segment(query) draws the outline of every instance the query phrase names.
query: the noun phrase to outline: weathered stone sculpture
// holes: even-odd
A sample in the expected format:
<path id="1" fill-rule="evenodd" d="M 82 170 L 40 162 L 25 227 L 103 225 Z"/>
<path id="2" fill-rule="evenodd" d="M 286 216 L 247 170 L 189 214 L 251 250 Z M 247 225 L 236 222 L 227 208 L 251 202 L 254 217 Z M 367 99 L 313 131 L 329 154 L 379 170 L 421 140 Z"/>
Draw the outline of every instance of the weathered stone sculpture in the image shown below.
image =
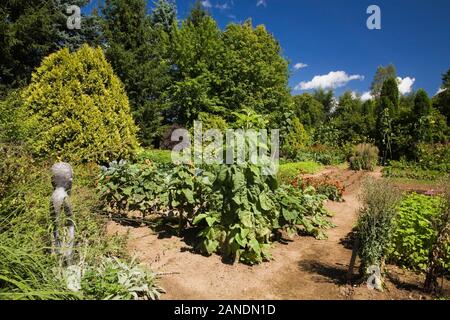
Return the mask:
<path id="1" fill-rule="evenodd" d="M 62 253 L 66 259 L 66 262 L 70 264 L 71 257 L 74 238 L 74 230 L 73 213 L 69 197 L 71 192 L 73 176 L 73 172 L 72 167 L 67 163 L 61 162 L 53 165 L 51 169 L 52 175 L 52 185 L 54 189 L 51 199 L 51 213 L 54 225 L 53 238 L 54 243 L 53 244 L 55 253 Z M 64 250 L 61 251 L 61 243 L 58 223 L 63 210 L 67 218 L 68 236 L 67 243 L 64 244 Z"/>

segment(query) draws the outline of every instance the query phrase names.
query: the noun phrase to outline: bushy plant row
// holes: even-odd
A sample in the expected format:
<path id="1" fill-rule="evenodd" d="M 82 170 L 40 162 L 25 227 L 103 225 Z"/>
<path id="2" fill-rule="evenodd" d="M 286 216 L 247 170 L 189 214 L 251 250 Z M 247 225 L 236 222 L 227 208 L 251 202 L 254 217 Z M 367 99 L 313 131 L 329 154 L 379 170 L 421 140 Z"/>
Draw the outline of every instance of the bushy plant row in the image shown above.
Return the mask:
<path id="1" fill-rule="evenodd" d="M 430 252 L 434 243 L 436 242 L 438 232 L 436 226 L 439 225 L 444 204 L 442 198 L 416 194 L 412 194 L 407 196 L 402 200 L 397 209 L 397 214 L 394 220 L 394 232 L 389 254 L 390 260 L 403 266 L 416 270 L 426 272 L 428 267 Z M 443 268 L 450 271 L 450 242 L 444 250 L 446 255 L 440 262 Z"/>
<path id="2" fill-rule="evenodd" d="M 295 187 L 300 187 L 304 190 L 312 186 L 316 192 L 325 196 L 330 200 L 339 202 L 343 200 L 343 194 L 345 190 L 345 187 L 342 182 L 332 178 L 328 175 L 324 175 L 317 177 L 305 177 L 299 176 L 293 180 L 292 185 Z"/>
<path id="3" fill-rule="evenodd" d="M 384 177 L 395 178 L 403 178 L 421 180 L 436 180 L 444 175 L 450 173 L 446 170 L 447 171 L 424 169 L 416 163 L 412 162 L 400 161 L 392 161 L 390 164 L 382 169 L 382 173 Z"/>
<path id="4" fill-rule="evenodd" d="M 197 229 L 197 249 L 205 254 L 219 253 L 228 260 L 254 264 L 270 259 L 270 246 L 277 230 L 282 229 L 292 233 L 312 235 L 318 238 L 325 238 L 324 230 L 333 225 L 325 218 L 329 215 L 323 206 L 326 196 L 318 195 L 311 187 L 303 190 L 285 186 L 279 186 L 276 177 L 263 175 L 260 166 L 251 164 L 245 165 L 225 165 L 214 167 L 196 167 L 192 165 L 180 165 L 173 168 L 159 170 L 160 177 L 151 164 L 114 164 L 101 173 L 99 183 L 105 204 L 112 210 L 128 210 L 133 209 L 149 211 L 168 216 L 177 216 L 180 234 L 187 229 Z M 151 198 L 158 203 L 140 205 L 138 200 Z M 141 173 L 134 172 L 140 168 Z M 120 172 L 116 169 L 120 165 Z"/>

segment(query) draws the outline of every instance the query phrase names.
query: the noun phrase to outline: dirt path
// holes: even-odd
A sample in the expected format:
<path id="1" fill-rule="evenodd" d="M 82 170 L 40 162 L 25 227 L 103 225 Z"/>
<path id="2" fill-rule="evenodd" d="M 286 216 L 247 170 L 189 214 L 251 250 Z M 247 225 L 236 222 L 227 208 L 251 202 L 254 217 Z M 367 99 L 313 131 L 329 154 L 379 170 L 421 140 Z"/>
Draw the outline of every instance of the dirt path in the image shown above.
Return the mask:
<path id="1" fill-rule="evenodd" d="M 155 272 L 172 273 L 161 277 L 160 285 L 168 292 L 161 298 L 166 299 L 326 299 L 395 299 L 422 298 L 421 293 L 413 288 L 419 284 L 409 281 L 410 275 L 394 270 L 392 272 L 394 284 L 388 281 L 388 289 L 383 293 L 368 290 L 365 285 L 353 286 L 345 284 L 345 277 L 351 255 L 351 249 L 344 247 L 343 240 L 347 237 L 355 222 L 359 203 L 356 195 L 364 173 L 338 169 L 327 169 L 325 173 L 345 182 L 347 189 L 342 203 L 328 202 L 325 206 L 336 215 L 332 219 L 337 227 L 327 231 L 329 238 L 325 240 L 318 240 L 308 237 L 298 237 L 292 242 L 286 245 L 277 243 L 272 250 L 273 261 L 251 267 L 240 264 L 229 265 L 222 262 L 219 256 L 206 257 L 193 253 L 190 247 L 181 239 L 174 237 L 161 239 L 146 227 L 139 228 L 125 227 L 112 222 L 107 226 L 110 233 L 129 234 L 129 248 L 132 254 L 135 254 Z M 408 290 L 401 289 L 406 283 Z M 377 171 L 374 175 L 380 175 Z"/>

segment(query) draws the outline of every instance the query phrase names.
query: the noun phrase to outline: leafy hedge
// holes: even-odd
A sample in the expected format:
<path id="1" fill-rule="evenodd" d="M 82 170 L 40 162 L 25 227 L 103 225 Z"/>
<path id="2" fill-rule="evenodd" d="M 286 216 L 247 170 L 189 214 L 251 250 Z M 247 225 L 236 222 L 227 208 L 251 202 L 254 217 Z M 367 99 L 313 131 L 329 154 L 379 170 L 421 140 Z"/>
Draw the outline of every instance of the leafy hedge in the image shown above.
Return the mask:
<path id="1" fill-rule="evenodd" d="M 395 227 L 389 256 L 392 261 L 409 268 L 420 271 L 426 271 L 428 264 L 430 251 L 437 238 L 436 220 L 440 218 L 443 207 L 443 200 L 438 197 L 432 197 L 416 194 L 411 194 L 404 199 L 399 205 L 397 211 L 398 212 L 394 222 Z M 446 270 L 450 270 L 450 244 L 448 244 L 445 250 L 446 254 L 446 258 L 441 262 Z"/>

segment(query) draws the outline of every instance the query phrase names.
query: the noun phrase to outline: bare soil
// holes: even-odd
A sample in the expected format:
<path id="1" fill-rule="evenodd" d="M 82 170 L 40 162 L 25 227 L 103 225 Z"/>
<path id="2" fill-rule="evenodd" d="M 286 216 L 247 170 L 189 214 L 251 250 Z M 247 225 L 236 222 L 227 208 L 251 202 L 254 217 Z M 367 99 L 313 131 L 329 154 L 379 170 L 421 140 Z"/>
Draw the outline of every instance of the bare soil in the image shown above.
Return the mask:
<path id="1" fill-rule="evenodd" d="M 361 180 L 370 173 L 357 172 L 331 167 L 318 174 L 327 174 L 344 182 L 346 189 L 343 202 L 327 202 L 326 207 L 335 214 L 332 220 L 337 227 L 327 231 L 328 240 L 319 240 L 309 237 L 297 237 L 288 244 L 275 243 L 272 250 L 273 260 L 256 266 L 248 266 L 238 263 L 232 265 L 224 263 L 218 255 L 206 257 L 196 253 L 183 239 L 154 233 L 149 227 L 134 227 L 124 226 L 111 221 L 107 227 L 109 234 L 128 234 L 128 247 L 131 255 L 135 255 L 145 264 L 154 271 L 161 274 L 160 283 L 167 293 L 161 299 L 180 299 L 197 300 L 220 299 L 284 299 L 295 300 L 312 299 L 316 300 L 369 299 L 429 299 L 433 298 L 421 291 L 423 276 L 392 266 L 387 266 L 386 290 L 382 292 L 368 289 L 365 283 L 360 283 L 355 279 L 351 285 L 347 283 L 346 276 L 352 251 L 349 238 L 356 219 L 359 207 L 358 192 Z M 445 296 L 450 296 L 450 281 L 444 280 Z M 380 171 L 369 174 L 380 178 Z"/>

